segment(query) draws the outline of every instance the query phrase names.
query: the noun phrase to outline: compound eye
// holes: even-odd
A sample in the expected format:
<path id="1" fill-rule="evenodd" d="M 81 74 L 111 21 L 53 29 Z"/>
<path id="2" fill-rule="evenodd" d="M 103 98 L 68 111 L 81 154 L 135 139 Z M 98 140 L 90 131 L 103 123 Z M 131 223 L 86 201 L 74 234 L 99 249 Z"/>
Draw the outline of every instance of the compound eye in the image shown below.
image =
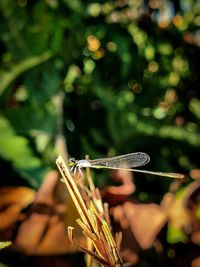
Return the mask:
<path id="1" fill-rule="evenodd" d="M 68 165 L 71 167 L 73 167 L 74 166 L 76 162 L 75 158 L 70 158 L 68 161 Z"/>

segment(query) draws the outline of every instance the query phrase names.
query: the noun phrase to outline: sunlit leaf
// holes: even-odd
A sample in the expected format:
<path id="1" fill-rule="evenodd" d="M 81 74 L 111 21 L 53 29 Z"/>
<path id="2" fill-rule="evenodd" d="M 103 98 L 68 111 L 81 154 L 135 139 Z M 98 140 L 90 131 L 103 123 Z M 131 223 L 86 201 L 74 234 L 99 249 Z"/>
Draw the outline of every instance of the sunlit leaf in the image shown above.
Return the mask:
<path id="1" fill-rule="evenodd" d="M 8 160 L 11 160 L 16 168 L 23 168 L 25 169 L 30 168 L 37 167 L 41 166 L 41 162 L 38 158 L 34 156 L 28 144 L 28 143 L 27 139 L 21 136 L 16 135 L 13 129 L 7 120 L 2 115 L 0 118 L 0 138 L 1 156 Z"/>
<path id="2" fill-rule="evenodd" d="M 32 57 L 22 61 L 22 62 L 15 66 L 9 71 L 5 72 L 5 71 L 0 73 L 1 80 L 0 89 L 0 94 L 2 94 L 6 88 L 10 85 L 13 80 L 15 79 L 21 74 L 29 69 L 34 67 L 48 60 L 52 57 L 52 53 L 49 51 L 48 51 L 43 54 L 39 56 Z"/>
<path id="3" fill-rule="evenodd" d="M 191 99 L 191 100 L 189 104 L 189 107 L 192 113 L 194 113 L 195 116 L 199 119 L 200 119 L 200 100 L 196 99 L 198 98 L 195 98 Z"/>
<path id="4" fill-rule="evenodd" d="M 170 223 L 168 226 L 167 237 L 167 241 L 172 244 L 180 242 L 184 242 L 183 243 L 187 241 L 187 238 L 185 234 L 181 229 L 173 227 Z"/>
<path id="5" fill-rule="evenodd" d="M 3 241 L 5 242 L 0 242 L 0 249 L 6 248 L 6 247 L 10 246 L 12 242 L 8 241 Z"/>

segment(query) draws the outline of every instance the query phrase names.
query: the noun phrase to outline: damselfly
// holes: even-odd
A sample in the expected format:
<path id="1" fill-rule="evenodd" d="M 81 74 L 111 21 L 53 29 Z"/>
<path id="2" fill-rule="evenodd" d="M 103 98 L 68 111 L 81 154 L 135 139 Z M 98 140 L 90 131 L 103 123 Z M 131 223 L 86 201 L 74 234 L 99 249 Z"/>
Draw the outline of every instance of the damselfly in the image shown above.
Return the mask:
<path id="1" fill-rule="evenodd" d="M 177 173 L 173 173 L 157 172 L 145 170 L 137 169 L 134 168 L 139 167 L 140 167 L 147 164 L 150 160 L 150 156 L 145 153 L 141 152 L 136 152 L 109 158 L 104 158 L 92 160 L 86 160 L 88 159 L 80 160 L 75 160 L 74 158 L 70 158 L 68 162 L 69 168 L 70 166 L 70 171 L 74 174 L 76 174 L 77 170 L 82 174 L 81 169 L 84 168 L 88 167 L 98 169 L 103 168 L 121 170 L 126 170 L 143 173 L 167 177 L 180 179 L 184 178 L 184 175 Z"/>

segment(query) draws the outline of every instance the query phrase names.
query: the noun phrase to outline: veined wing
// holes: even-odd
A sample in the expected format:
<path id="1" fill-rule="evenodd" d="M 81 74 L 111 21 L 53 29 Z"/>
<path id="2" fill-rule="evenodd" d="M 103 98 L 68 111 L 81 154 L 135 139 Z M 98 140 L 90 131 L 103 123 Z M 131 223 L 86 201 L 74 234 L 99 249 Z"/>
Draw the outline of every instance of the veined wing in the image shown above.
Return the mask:
<path id="1" fill-rule="evenodd" d="M 131 153 L 123 155 L 110 158 L 104 158 L 92 160 L 88 161 L 91 163 L 91 167 L 94 168 L 111 168 L 116 169 L 120 168 L 127 169 L 135 167 L 139 167 L 144 165 L 148 163 L 150 161 L 150 157 L 145 153 L 141 152 L 137 152 L 135 153 Z"/>
<path id="2" fill-rule="evenodd" d="M 141 152 L 136 152 L 138 153 L 132 153 L 120 156 L 109 158 L 105 158 L 93 160 L 90 161 L 91 165 L 90 167 L 93 168 L 103 168 L 119 170 L 126 170 L 136 172 L 149 174 L 159 176 L 172 178 L 176 179 L 180 179 L 180 180 L 184 178 L 184 175 L 177 173 L 158 172 L 146 170 L 136 169 L 132 169 L 135 167 L 139 167 L 146 164 L 150 161 L 150 157 L 146 154 Z"/>

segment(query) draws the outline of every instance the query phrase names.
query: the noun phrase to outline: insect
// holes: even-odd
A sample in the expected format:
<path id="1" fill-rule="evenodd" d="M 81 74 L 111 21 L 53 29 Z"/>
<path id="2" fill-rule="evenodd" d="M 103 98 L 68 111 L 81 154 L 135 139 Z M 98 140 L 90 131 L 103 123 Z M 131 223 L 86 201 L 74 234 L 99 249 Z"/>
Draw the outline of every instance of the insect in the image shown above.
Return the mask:
<path id="1" fill-rule="evenodd" d="M 91 160 L 84 159 L 82 160 L 75 160 L 75 158 L 70 158 L 68 162 L 68 166 L 70 167 L 70 171 L 75 175 L 78 170 L 81 175 L 82 175 L 82 173 L 81 169 L 84 168 L 88 167 L 98 169 L 105 168 L 110 169 L 123 170 L 127 170 L 137 172 L 150 174 L 160 176 L 168 177 L 172 178 L 183 179 L 184 175 L 177 173 L 173 173 L 157 172 L 139 169 L 135 169 L 135 168 L 140 167 L 147 164 L 150 160 L 150 158 L 148 154 L 141 152 L 137 152 L 135 153 L 131 153 L 118 156 L 109 158 L 103 158 Z"/>

